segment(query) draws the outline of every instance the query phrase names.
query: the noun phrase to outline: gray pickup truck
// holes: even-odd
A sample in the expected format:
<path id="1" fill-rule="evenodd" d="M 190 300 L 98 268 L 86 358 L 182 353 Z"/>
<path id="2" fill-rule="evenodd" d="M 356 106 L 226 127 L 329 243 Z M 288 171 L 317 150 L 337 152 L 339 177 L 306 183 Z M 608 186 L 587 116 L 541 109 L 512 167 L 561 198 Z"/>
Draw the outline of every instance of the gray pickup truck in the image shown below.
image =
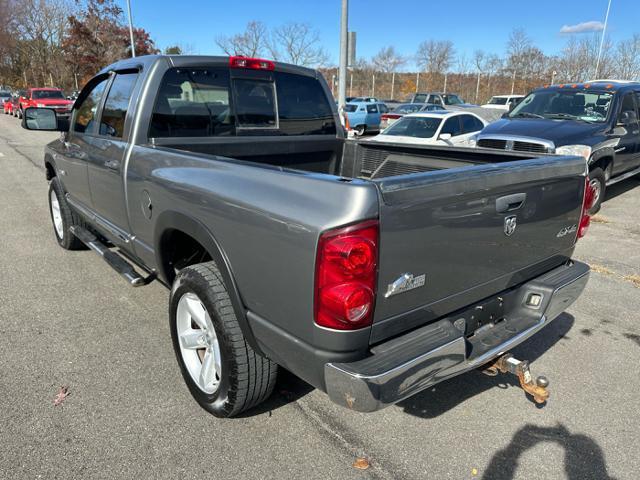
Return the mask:
<path id="1" fill-rule="evenodd" d="M 61 138 L 46 146 L 44 162 L 50 186 L 49 203 L 56 240 L 65 249 L 91 248 L 135 287 L 157 280 L 170 289 L 169 320 L 176 357 L 188 388 L 202 407 L 219 417 L 233 416 L 265 400 L 273 389 L 279 365 L 326 392 L 333 401 L 357 411 L 374 411 L 401 400 L 443 380 L 490 363 L 552 321 L 580 295 L 588 279 L 589 266 L 570 259 L 576 242 L 588 229 L 589 190 L 584 157 L 539 156 L 523 153 L 347 141 L 330 92 L 318 71 L 264 60 L 236 57 L 152 56 L 123 60 L 104 69 L 84 86 L 67 121 L 46 108 L 27 108 L 22 125 L 30 130 L 60 130 Z"/>

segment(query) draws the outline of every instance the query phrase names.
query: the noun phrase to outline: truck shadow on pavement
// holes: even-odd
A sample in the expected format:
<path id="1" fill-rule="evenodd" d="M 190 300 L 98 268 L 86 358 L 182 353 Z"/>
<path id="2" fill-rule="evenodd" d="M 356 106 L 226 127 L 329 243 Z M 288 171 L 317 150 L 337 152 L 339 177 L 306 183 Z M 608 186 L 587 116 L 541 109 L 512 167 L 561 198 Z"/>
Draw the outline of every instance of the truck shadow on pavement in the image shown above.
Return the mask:
<path id="1" fill-rule="evenodd" d="M 640 176 L 635 176 L 610 186 L 606 188 L 604 200 L 603 201 L 604 203 L 637 187 L 640 187 Z"/>
<path id="2" fill-rule="evenodd" d="M 440 383 L 397 404 L 407 413 L 423 418 L 434 418 L 455 407 L 466 400 L 487 390 L 496 387 L 506 389 L 511 387 L 520 388 L 515 375 L 501 375 L 490 377 L 478 371 L 471 371 Z M 576 318 L 565 312 L 559 316 L 540 332 L 511 351 L 516 358 L 532 362 L 541 356 L 556 343 L 562 339 L 568 339 L 567 334 L 574 324 Z M 534 365 L 533 374 L 540 374 L 544 372 L 537 372 Z M 522 395 L 527 395 L 522 390 Z M 527 399 L 532 401 L 528 395 Z"/>
<path id="3" fill-rule="evenodd" d="M 567 480 L 582 480 L 590 478 L 605 480 L 614 480 L 608 473 L 602 449 L 593 439 L 586 435 L 571 433 L 564 425 L 559 423 L 556 427 L 543 427 L 530 424 L 526 424 L 516 432 L 507 446 L 495 453 L 483 475 L 482 480 L 510 480 L 515 478 L 520 458 L 526 451 L 534 448 L 537 444 L 545 442 L 555 443 L 564 449 L 564 470 Z"/>

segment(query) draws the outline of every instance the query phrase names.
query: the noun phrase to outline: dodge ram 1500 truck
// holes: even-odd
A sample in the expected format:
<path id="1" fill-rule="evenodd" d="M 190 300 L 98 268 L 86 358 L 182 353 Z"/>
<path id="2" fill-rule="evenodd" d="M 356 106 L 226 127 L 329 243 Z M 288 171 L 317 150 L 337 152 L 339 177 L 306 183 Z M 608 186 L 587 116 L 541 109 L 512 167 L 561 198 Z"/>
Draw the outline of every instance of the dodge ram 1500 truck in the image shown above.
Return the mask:
<path id="1" fill-rule="evenodd" d="M 590 182 L 594 190 L 594 199 L 591 214 L 597 213 L 605 196 L 605 187 L 640 173 L 640 82 L 609 80 L 594 80 L 589 82 L 546 86 L 532 90 L 510 113 L 505 113 L 502 119 L 489 125 L 478 135 L 477 146 L 518 151 L 556 153 L 564 155 L 581 155 L 588 161 Z"/>
<path id="2" fill-rule="evenodd" d="M 317 71 L 266 60 L 240 57 L 152 56 L 123 60 L 102 70 L 81 90 L 69 120 L 46 108 L 26 108 L 23 127 L 34 130 L 60 130 L 61 138 L 46 146 L 44 162 L 50 186 L 48 198 L 55 237 L 64 249 L 92 248 L 135 287 L 157 280 L 170 288 L 169 321 L 175 354 L 187 387 L 201 406 L 217 416 L 230 417 L 263 401 L 271 392 L 280 365 L 328 394 L 333 401 L 357 411 L 375 411 L 450 377 L 504 358 L 503 354 L 551 322 L 579 296 L 588 279 L 589 266 L 570 259 L 576 242 L 587 231 L 590 195 L 583 156 L 539 156 L 523 153 L 347 141 L 327 84 Z M 534 395 L 547 386 L 542 379 L 534 386 L 524 366 L 511 359 L 498 365 L 521 373 Z"/>

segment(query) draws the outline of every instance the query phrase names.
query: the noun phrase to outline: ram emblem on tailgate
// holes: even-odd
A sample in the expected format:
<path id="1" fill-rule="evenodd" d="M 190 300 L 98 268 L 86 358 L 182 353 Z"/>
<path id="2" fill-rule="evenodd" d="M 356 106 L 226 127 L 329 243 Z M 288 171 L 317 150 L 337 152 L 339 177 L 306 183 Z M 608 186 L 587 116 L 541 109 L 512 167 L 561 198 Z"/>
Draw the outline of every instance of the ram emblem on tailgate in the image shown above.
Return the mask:
<path id="1" fill-rule="evenodd" d="M 414 276 L 414 274 L 406 273 L 392 283 L 388 285 L 387 291 L 385 294 L 385 298 L 405 292 L 423 286 L 425 283 L 426 275 L 422 274 L 418 276 Z"/>

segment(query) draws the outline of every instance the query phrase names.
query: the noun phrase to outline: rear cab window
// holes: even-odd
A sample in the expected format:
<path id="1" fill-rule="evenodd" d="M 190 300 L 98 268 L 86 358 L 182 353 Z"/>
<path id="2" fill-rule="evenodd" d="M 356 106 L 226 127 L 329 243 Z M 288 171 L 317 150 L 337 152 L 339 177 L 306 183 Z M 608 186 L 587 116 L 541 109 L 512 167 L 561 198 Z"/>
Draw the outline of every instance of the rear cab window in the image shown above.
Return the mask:
<path id="1" fill-rule="evenodd" d="M 148 136 L 153 138 L 172 137 L 195 137 L 261 135 L 275 136 L 300 135 L 335 135 L 337 131 L 332 109 L 321 83 L 316 78 L 282 72 L 271 72 L 270 76 L 235 75 L 231 76 L 228 68 L 224 67 L 200 68 L 171 68 L 164 76 L 156 98 Z"/>

